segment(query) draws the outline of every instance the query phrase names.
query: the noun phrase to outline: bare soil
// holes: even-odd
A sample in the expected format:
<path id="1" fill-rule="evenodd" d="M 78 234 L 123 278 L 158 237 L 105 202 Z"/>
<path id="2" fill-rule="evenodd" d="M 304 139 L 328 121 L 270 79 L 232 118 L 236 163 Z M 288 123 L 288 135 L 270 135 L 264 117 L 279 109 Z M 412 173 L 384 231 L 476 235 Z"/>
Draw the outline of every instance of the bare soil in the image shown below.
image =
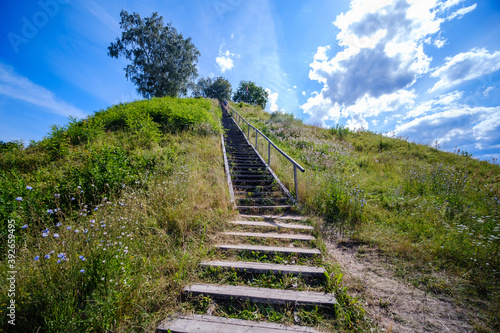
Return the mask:
<path id="1" fill-rule="evenodd" d="M 340 265 L 343 275 L 343 280 L 351 296 L 356 297 L 362 302 L 368 316 L 385 332 L 473 332 L 474 330 L 468 321 L 470 317 L 466 310 L 456 306 L 452 298 L 442 295 L 436 296 L 419 289 L 394 275 L 394 269 L 376 249 L 355 243 L 336 234 L 326 232 L 324 236 L 325 244 L 333 261 Z"/>

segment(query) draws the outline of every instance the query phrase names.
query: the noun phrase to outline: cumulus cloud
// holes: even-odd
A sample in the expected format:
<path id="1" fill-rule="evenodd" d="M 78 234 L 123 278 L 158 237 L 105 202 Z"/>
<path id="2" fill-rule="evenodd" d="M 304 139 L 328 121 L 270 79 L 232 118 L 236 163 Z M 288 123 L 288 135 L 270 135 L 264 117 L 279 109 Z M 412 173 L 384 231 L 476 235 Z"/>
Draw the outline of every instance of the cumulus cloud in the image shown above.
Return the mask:
<path id="1" fill-rule="evenodd" d="M 352 0 L 350 10 L 337 16 L 334 24 L 340 30 L 336 37 L 339 45 L 344 49 L 330 57 L 331 46 L 319 46 L 310 66 L 309 78 L 324 85 L 317 96 L 312 97 L 300 107 L 315 121 L 338 120 L 339 114 L 343 117 L 353 117 L 350 122 L 353 126 L 363 125 L 366 129 L 368 124 L 364 118 L 377 115 L 383 112 L 392 112 L 401 107 L 412 107 L 416 96 L 411 88 L 419 78 L 430 71 L 431 58 L 424 51 L 424 44 L 432 44 L 439 48 L 447 41 L 439 35 L 440 27 L 443 22 L 466 14 L 476 8 L 472 6 L 466 10 L 459 10 L 448 16 L 449 9 L 459 4 L 462 0 L 451 0 L 444 2 L 438 0 L 416 1 L 383 0 L 379 1 L 363 0 Z"/>
<path id="2" fill-rule="evenodd" d="M 54 93 L 43 87 L 34 83 L 27 78 L 18 74 L 9 66 L 0 63 L 0 94 L 35 105 L 42 107 L 56 114 L 67 117 L 71 116 L 79 118 L 82 118 L 86 116 L 85 112 L 66 102 L 58 98 Z"/>
<path id="3" fill-rule="evenodd" d="M 500 51 L 490 54 L 488 50 L 483 48 L 481 49 L 474 49 L 468 52 L 458 54 L 452 57 L 446 58 L 446 63 L 442 66 L 438 67 L 430 76 L 439 78 L 439 81 L 431 88 L 431 92 L 441 89 L 445 89 L 460 84 L 465 81 L 471 80 L 500 70 Z"/>
<path id="4" fill-rule="evenodd" d="M 266 105 L 266 110 L 271 112 L 275 112 L 279 110 L 277 103 L 278 96 L 279 96 L 278 92 L 274 92 L 273 94 L 269 88 L 266 88 L 265 90 L 268 94 L 268 101 Z"/>
<path id="5" fill-rule="evenodd" d="M 401 123 L 395 130 L 396 135 L 401 136 L 418 137 L 420 142 L 428 144 L 436 142 L 442 147 L 446 145 L 450 148 L 457 146 L 462 148 L 486 150 L 491 149 L 500 142 L 500 107 L 472 107 L 464 104 L 456 103 L 449 105 L 443 102 L 442 104 L 436 103 L 433 106 L 434 112 L 431 114 L 425 114 L 410 121 L 405 123 Z M 449 95 L 443 98 L 454 98 Z"/>
<path id="6" fill-rule="evenodd" d="M 222 73 L 223 73 L 230 70 L 234 67 L 234 63 L 233 58 L 236 57 L 238 58 L 239 56 L 238 54 L 230 52 L 231 51 L 227 50 L 224 52 L 222 50 L 224 44 L 222 44 L 219 50 L 219 54 L 215 59 L 216 62 L 221 72 Z"/>

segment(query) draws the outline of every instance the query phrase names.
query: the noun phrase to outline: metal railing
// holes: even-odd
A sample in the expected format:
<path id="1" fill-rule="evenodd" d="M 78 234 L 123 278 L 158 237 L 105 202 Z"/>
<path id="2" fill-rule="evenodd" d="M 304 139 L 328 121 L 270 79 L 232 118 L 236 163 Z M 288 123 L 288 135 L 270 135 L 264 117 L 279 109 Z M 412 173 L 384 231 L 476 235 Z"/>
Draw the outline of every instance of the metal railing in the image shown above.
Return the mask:
<path id="1" fill-rule="evenodd" d="M 278 147 L 265 135 L 262 132 L 252 125 L 242 116 L 234 109 L 228 106 L 228 108 L 231 112 L 231 115 L 237 124 L 244 122 L 247 126 L 247 139 L 250 143 L 250 127 L 255 131 L 255 150 L 259 149 L 258 148 L 258 135 L 260 134 L 268 143 L 268 166 L 270 169 L 271 157 L 271 146 L 275 148 L 277 152 L 278 152 L 282 155 L 293 165 L 294 175 L 295 194 L 295 198 L 298 204 L 299 199 L 298 194 L 298 190 L 297 169 L 301 171 L 301 172 L 305 172 L 305 169 L 303 167 L 290 157 Z M 242 129 L 242 131 L 245 136 L 245 133 Z"/>

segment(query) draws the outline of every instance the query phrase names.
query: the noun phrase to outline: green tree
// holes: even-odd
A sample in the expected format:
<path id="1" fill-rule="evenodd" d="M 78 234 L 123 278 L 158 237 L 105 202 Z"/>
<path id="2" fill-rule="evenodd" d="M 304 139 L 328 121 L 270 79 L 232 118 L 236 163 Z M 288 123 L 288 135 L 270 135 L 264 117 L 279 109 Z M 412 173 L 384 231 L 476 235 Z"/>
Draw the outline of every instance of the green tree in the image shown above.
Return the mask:
<path id="1" fill-rule="evenodd" d="M 236 102 L 243 102 L 248 103 L 254 105 L 260 105 L 264 110 L 266 105 L 268 97 L 268 93 L 262 87 L 258 86 L 252 81 L 241 81 L 237 90 L 232 99 Z"/>
<path id="2" fill-rule="evenodd" d="M 231 96 L 232 91 L 231 86 L 228 80 L 222 77 L 217 77 L 207 89 L 207 97 L 212 98 L 220 100 L 218 101 L 228 100 L 232 97 Z"/>
<path id="3" fill-rule="evenodd" d="M 194 89 L 193 94 L 194 97 L 202 97 L 218 99 L 219 101 L 228 100 L 231 98 L 232 88 L 231 90 L 231 85 L 228 80 L 222 77 L 218 77 L 214 79 L 212 79 L 209 77 L 199 79 Z"/>
<path id="4" fill-rule="evenodd" d="M 185 39 L 169 22 L 165 27 L 162 17 L 156 12 L 150 17 L 143 19 L 136 13 L 130 14 L 126 11 L 122 10 L 120 14 L 121 20 L 120 25 L 123 35 L 108 47 L 108 55 L 115 58 L 123 56 L 132 62 L 124 68 L 127 78 L 137 86 L 137 91 L 146 98 L 168 96 L 175 97 L 186 94 L 188 89 L 197 76 L 196 64 L 200 53 L 189 37 Z"/>

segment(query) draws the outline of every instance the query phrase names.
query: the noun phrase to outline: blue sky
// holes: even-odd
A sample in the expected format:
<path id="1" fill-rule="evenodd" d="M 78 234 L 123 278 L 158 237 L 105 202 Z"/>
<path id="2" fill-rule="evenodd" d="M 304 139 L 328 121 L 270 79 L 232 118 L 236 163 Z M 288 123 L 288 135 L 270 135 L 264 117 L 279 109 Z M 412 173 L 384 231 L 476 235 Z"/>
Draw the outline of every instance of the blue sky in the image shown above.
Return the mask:
<path id="1" fill-rule="evenodd" d="M 186 37 L 190 37 L 201 53 L 198 65 L 200 76 L 225 76 L 236 90 L 240 80 L 251 80 L 269 90 L 268 110 L 291 112 L 306 123 L 327 126 L 343 125 L 353 129 L 364 129 L 425 144 L 436 144 L 447 151 L 465 150 L 482 159 L 500 158 L 500 28 L 500 2 L 496 0 L 483 1 L 461 0 L 370 0 L 334 1 L 329 0 L 291 1 L 239 0 L 159 1 L 27 0 L 23 1 L 1 1 L 0 17 L 0 140 L 39 140 L 50 131 L 51 124 L 65 125 L 69 116 L 82 117 L 114 104 L 140 99 L 133 84 L 127 81 L 124 74 L 125 60 L 107 57 L 107 46 L 120 35 L 119 14 L 122 9 L 147 16 L 156 11 Z"/>

